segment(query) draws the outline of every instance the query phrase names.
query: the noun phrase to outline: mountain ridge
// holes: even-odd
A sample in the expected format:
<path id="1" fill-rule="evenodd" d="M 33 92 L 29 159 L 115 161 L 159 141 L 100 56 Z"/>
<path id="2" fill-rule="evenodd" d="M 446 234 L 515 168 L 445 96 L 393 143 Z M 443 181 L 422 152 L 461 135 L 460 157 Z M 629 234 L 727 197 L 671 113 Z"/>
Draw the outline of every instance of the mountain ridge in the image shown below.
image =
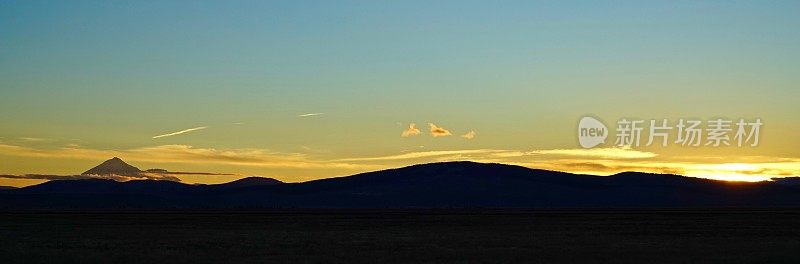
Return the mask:
<path id="1" fill-rule="evenodd" d="M 605 176 L 592 176 L 526 168 L 512 165 L 461 161 L 424 164 L 297 183 L 284 183 L 270 178 L 247 178 L 224 184 L 204 185 L 192 185 L 171 181 L 137 180 L 122 182 L 106 180 L 92 180 L 52 181 L 33 186 L 0 192 L 0 208 L 11 209 L 51 208 L 88 209 L 133 208 L 383 208 L 455 208 L 471 207 L 492 208 L 638 208 L 751 207 L 800 207 L 800 187 L 783 185 L 772 182 L 736 183 L 666 174 L 655 174 L 631 172 Z"/>

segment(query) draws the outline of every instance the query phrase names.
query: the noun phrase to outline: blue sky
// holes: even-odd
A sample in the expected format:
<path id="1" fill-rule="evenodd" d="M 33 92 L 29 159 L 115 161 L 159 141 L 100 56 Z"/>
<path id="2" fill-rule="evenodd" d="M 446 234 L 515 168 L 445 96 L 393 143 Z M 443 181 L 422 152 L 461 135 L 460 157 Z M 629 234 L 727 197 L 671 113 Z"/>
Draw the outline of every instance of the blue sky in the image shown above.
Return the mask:
<path id="1" fill-rule="evenodd" d="M 709 117 L 763 117 L 770 127 L 771 138 L 785 138 L 797 131 L 798 65 L 800 58 L 800 4 L 796 1 L 220 1 L 3 1 L 0 7 L 0 136 L 3 143 L 28 147 L 57 148 L 71 140 L 94 150 L 116 150 L 175 144 L 218 149 L 265 149 L 286 153 L 320 150 L 317 154 L 329 158 L 394 154 L 423 146 L 427 149 L 547 149 L 576 147 L 573 126 L 580 116 L 590 114 L 612 120 L 626 116 L 648 118 Z M 430 138 L 406 140 L 397 136 L 410 122 L 427 129 L 427 122 L 451 129 L 456 136 L 475 130 L 479 136 L 472 140 Z M 765 139 L 764 146 L 750 155 L 799 156 L 800 141 L 780 142 Z M 152 136 L 201 126 L 210 128 L 154 141 Z M 44 162 L 29 158 L 13 158 L 18 172 Z M 325 113 L 314 118 L 296 118 L 300 113 Z M 51 139 L 32 143 L 18 138 Z"/>

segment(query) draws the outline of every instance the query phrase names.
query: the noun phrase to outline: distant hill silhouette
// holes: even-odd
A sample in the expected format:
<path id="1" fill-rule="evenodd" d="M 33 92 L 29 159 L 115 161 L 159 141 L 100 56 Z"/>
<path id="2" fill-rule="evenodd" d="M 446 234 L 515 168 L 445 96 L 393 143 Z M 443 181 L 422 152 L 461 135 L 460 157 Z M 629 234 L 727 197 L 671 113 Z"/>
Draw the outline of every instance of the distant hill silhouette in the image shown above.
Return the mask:
<path id="1" fill-rule="evenodd" d="M 29 187 L 0 191 L 0 209 L 36 209 L 49 208 L 72 209 L 166 208 L 446 208 L 459 207 L 526 208 L 641 208 L 734 207 L 800 207 L 800 187 L 769 182 L 749 183 L 719 181 L 672 175 L 628 172 L 610 176 L 591 176 L 525 168 L 518 166 L 469 162 L 447 162 L 426 164 L 299 183 L 284 183 L 268 178 L 247 178 L 229 183 L 212 185 L 191 185 L 175 182 L 146 180 L 119 182 L 108 180 L 88 180 L 52 181 Z"/>
<path id="2" fill-rule="evenodd" d="M 774 180 L 776 183 L 784 185 L 793 185 L 800 186 L 800 177 L 788 177 L 784 178 L 779 178 Z"/>
<path id="3" fill-rule="evenodd" d="M 231 189 L 248 187 L 269 186 L 283 184 L 283 182 L 275 179 L 262 177 L 248 177 L 226 183 L 209 185 L 206 185 L 213 188 L 222 189 Z"/>
<path id="4" fill-rule="evenodd" d="M 142 172 L 139 168 L 133 166 L 126 163 L 122 160 L 116 157 L 114 157 L 82 173 L 82 175 L 136 175 Z"/>

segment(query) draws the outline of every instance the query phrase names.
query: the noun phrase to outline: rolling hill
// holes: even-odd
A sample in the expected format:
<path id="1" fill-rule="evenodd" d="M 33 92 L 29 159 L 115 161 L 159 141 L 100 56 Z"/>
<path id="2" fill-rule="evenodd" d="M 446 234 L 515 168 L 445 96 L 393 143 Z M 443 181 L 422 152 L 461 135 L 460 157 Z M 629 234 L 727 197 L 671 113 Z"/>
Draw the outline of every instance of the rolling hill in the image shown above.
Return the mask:
<path id="1" fill-rule="evenodd" d="M 44 208 L 79 209 L 166 208 L 474 208 L 695 208 L 706 207 L 800 207 L 800 186 L 780 184 L 773 182 L 748 183 L 719 181 L 672 175 L 628 172 L 610 176 L 591 176 L 525 168 L 518 166 L 469 162 L 444 162 L 418 165 L 341 177 L 297 183 L 282 183 L 274 179 L 253 177 L 218 185 L 191 185 L 168 181 L 138 180 L 119 182 L 108 180 L 58 180 L 23 188 L 0 191 L 0 209 L 39 209 Z"/>

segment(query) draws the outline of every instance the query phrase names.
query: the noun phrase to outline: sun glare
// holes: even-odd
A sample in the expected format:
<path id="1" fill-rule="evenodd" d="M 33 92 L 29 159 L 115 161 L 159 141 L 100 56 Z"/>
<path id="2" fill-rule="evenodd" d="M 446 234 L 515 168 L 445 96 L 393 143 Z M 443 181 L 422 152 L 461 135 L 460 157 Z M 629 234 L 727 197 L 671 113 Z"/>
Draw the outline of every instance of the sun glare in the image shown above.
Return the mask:
<path id="1" fill-rule="evenodd" d="M 733 181 L 739 181 L 752 182 L 767 181 L 776 176 L 763 174 L 765 168 L 758 164 L 736 163 L 725 163 L 723 164 L 707 164 L 690 166 L 685 172 L 686 176 L 705 178 L 718 180 Z"/>

